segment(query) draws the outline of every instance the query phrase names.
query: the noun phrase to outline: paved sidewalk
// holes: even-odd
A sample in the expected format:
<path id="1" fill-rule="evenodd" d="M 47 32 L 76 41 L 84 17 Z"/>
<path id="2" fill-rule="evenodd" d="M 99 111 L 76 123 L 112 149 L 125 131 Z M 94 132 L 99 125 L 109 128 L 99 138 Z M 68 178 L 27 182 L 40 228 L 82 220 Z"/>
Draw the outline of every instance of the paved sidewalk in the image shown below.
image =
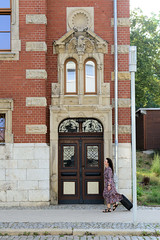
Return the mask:
<path id="1" fill-rule="evenodd" d="M 43 235 L 45 236 L 6 236 L 0 237 L 0 240 L 160 240 L 160 237 L 148 236 L 85 236 L 70 236 L 66 235 L 62 236 L 57 235 L 59 236 Z"/>
<path id="2" fill-rule="evenodd" d="M 115 212 L 109 213 L 103 213 L 104 205 L 57 205 L 59 206 L 40 207 L 22 208 L 24 207 L 0 208 L 0 233 L 7 233 L 16 235 L 21 234 L 25 232 L 29 232 L 33 233 L 36 232 L 40 234 L 47 232 L 53 235 L 65 234 L 77 236 L 78 235 L 94 234 L 99 236 L 102 235 L 139 235 L 143 233 L 154 234 L 159 231 L 160 233 L 160 207 L 138 207 L 137 216 L 137 223 L 135 226 L 132 222 L 133 218 L 133 212 L 125 210 L 124 207 L 120 206 L 117 208 Z"/>
<path id="3" fill-rule="evenodd" d="M 160 237 L 146 236 L 147 237 L 143 236 L 124 236 L 70 236 L 66 235 L 62 236 L 53 236 L 48 235 L 44 236 L 6 236 L 0 237 L 0 240 L 160 240 Z"/>

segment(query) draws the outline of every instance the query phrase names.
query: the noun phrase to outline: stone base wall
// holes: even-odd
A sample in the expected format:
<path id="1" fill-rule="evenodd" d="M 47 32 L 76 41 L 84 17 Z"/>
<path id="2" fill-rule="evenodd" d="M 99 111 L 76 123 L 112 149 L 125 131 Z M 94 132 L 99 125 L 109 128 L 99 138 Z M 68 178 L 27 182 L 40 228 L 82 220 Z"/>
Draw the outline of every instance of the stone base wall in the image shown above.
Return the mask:
<path id="1" fill-rule="evenodd" d="M 129 143 L 119 143 L 118 146 L 118 170 L 119 168 L 118 175 L 118 192 L 125 195 L 125 196 L 131 200 L 132 200 L 132 172 L 131 155 L 131 144 Z M 114 158 L 114 143 L 113 145 L 113 160 Z"/>
<path id="2" fill-rule="evenodd" d="M 49 146 L 46 144 L 23 143 L 21 144 L 10 144 L 0 145 L 0 206 L 34 206 L 49 205 L 50 201 L 49 176 Z"/>

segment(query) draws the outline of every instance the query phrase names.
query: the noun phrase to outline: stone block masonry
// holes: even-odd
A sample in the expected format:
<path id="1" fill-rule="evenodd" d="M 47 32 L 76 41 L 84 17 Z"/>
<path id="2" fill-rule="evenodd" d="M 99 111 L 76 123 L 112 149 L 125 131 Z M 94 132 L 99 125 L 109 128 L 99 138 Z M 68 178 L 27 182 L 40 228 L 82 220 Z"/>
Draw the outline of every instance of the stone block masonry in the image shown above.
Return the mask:
<path id="1" fill-rule="evenodd" d="M 28 206 L 32 203 L 33 206 L 45 205 L 49 205 L 49 146 L 42 144 L 24 143 L 22 144 L 8 144 L 0 147 L 0 206 Z"/>

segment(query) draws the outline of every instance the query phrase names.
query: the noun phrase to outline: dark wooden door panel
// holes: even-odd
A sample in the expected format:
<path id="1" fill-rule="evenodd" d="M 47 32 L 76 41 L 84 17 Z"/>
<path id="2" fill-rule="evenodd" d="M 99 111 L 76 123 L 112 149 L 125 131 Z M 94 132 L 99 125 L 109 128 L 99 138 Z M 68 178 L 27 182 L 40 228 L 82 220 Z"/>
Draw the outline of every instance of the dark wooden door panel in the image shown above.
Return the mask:
<path id="1" fill-rule="evenodd" d="M 72 138 L 66 139 L 66 137 L 61 137 L 59 141 L 59 174 L 58 181 L 59 203 L 103 203 L 102 190 L 103 192 L 103 140 L 102 136 L 96 139 L 92 136 L 80 136 L 79 134 L 78 138 Z"/>
<path id="2" fill-rule="evenodd" d="M 58 192 L 59 202 L 62 203 L 66 203 L 71 200 L 76 201 L 78 202 L 80 197 L 79 174 L 79 142 L 76 140 L 66 140 L 61 139 L 63 140 L 59 140 L 59 161 L 58 182 Z"/>

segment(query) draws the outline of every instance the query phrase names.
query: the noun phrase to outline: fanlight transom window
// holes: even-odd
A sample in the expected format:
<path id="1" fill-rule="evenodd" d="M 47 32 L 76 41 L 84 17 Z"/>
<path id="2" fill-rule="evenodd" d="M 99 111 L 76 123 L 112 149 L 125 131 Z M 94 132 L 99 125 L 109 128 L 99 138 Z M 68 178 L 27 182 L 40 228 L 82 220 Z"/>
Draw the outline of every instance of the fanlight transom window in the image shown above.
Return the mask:
<path id="1" fill-rule="evenodd" d="M 86 133 L 88 132 L 92 133 L 97 132 L 103 132 L 103 127 L 101 123 L 96 119 L 88 118 L 90 119 L 82 118 L 78 118 L 76 119 L 67 119 L 61 122 L 59 126 L 59 132 L 65 133 L 69 132 L 71 133 L 78 132 L 82 132 Z"/>

